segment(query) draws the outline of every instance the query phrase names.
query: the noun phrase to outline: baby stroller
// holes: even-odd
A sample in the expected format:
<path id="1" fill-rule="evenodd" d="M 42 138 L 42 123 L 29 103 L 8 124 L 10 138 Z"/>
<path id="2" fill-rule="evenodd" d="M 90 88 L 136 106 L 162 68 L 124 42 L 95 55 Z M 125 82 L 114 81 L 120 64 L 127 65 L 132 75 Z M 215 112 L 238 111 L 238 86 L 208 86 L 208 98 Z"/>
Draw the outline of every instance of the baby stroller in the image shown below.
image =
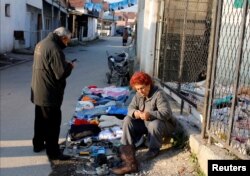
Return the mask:
<path id="1" fill-rule="evenodd" d="M 116 86 L 126 86 L 128 85 L 129 77 L 129 72 L 128 57 L 128 53 L 125 52 L 119 53 L 115 55 L 110 55 L 107 50 L 106 52 L 108 61 L 108 64 L 109 72 L 106 73 L 107 81 L 108 84 L 111 84 L 112 82 L 116 82 Z"/>

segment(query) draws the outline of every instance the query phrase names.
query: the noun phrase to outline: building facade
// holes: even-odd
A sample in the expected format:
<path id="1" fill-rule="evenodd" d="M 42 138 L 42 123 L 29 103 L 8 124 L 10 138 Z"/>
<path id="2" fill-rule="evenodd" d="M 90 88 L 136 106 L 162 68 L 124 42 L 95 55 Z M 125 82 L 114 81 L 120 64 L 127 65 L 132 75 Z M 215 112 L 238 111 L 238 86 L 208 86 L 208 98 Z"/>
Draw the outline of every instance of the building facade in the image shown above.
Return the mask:
<path id="1" fill-rule="evenodd" d="M 42 1 L 22 0 L 17 1 L 13 0 L 1 0 L 0 3 L 0 51 L 1 53 L 10 51 L 14 49 L 31 47 L 29 46 L 33 45 L 37 40 L 38 36 L 31 32 L 36 31 L 41 28 L 42 10 Z"/>
<path id="2" fill-rule="evenodd" d="M 12 0 L 1 0 L 0 3 L 0 53 L 10 52 L 14 50 L 24 49 L 33 49 L 37 43 L 47 35 L 51 31 L 60 26 L 67 26 L 67 5 L 66 0 L 41 0 L 37 1 L 29 0 L 18 0 L 20 1 Z"/>

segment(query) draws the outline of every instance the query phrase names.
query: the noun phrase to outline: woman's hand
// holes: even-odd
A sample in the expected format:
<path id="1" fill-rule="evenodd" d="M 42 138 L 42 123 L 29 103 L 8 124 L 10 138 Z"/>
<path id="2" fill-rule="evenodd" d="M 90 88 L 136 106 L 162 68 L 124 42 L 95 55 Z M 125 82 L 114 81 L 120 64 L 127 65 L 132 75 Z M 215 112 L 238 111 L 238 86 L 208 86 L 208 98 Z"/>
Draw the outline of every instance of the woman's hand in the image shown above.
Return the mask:
<path id="1" fill-rule="evenodd" d="M 136 119 L 140 119 L 141 113 L 141 111 L 137 110 L 135 111 L 134 112 L 134 116 Z"/>
<path id="2" fill-rule="evenodd" d="M 134 113 L 134 117 L 137 119 L 146 120 L 146 121 L 150 120 L 150 114 L 147 112 L 142 112 L 138 110 L 137 109 Z"/>
<path id="3" fill-rule="evenodd" d="M 149 121 L 150 119 L 150 113 L 148 112 L 141 112 L 140 117 L 143 121 L 144 120 Z"/>

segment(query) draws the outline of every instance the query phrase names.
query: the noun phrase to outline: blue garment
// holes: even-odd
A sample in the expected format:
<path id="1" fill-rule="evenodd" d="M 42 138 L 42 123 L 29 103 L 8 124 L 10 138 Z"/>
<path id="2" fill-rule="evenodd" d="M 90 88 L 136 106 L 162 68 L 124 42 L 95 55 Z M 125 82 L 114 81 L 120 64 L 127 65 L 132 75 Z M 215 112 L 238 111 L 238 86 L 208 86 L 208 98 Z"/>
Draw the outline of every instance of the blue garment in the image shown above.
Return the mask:
<path id="1" fill-rule="evenodd" d="M 91 119 L 98 116 L 107 114 L 106 110 L 107 110 L 109 106 L 104 106 L 102 107 L 96 107 L 92 109 L 87 109 L 77 112 L 76 112 L 75 116 L 80 119 L 92 120 Z"/>
<path id="2" fill-rule="evenodd" d="M 123 103 L 127 100 L 128 96 L 126 95 L 122 95 L 116 98 L 111 96 L 110 96 L 98 99 L 97 102 L 97 104 L 102 105 L 103 105 L 111 101 L 115 101 L 119 103 Z"/>
<path id="3" fill-rule="evenodd" d="M 104 105 L 112 100 L 108 99 L 109 98 L 100 98 L 97 102 L 96 104 L 103 105 Z"/>
<path id="4" fill-rule="evenodd" d="M 116 106 L 110 106 L 107 110 L 107 112 L 110 116 L 111 114 L 114 115 L 118 114 L 123 115 L 127 115 L 128 109 L 126 108 L 124 108 Z"/>
<path id="5" fill-rule="evenodd" d="M 228 95 L 230 96 L 226 96 L 222 98 L 215 99 L 213 104 L 216 106 L 218 106 L 229 103 L 232 101 L 233 97 L 232 95 Z"/>
<path id="6" fill-rule="evenodd" d="M 127 100 L 128 96 L 126 95 L 120 95 L 122 96 L 114 97 L 111 96 L 105 97 L 111 100 L 120 101 L 121 102 L 125 102 Z"/>

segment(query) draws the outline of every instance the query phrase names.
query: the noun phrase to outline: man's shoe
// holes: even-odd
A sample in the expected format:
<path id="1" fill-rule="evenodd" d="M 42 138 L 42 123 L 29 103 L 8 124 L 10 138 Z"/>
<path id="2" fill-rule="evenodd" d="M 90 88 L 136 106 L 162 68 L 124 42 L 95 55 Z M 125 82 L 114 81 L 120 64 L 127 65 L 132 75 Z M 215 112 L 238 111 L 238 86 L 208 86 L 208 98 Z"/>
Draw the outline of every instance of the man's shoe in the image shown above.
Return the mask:
<path id="1" fill-rule="evenodd" d="M 44 150 L 45 150 L 45 146 L 41 146 L 43 147 L 33 147 L 33 151 L 36 153 L 38 153 Z"/>
<path id="2" fill-rule="evenodd" d="M 62 161 L 69 160 L 72 158 L 70 156 L 61 154 L 57 156 L 48 156 L 49 160 L 53 161 L 54 160 L 61 160 Z"/>
<path id="3" fill-rule="evenodd" d="M 149 150 L 142 156 L 141 161 L 143 161 L 150 160 L 154 158 L 159 154 L 159 150 Z"/>

